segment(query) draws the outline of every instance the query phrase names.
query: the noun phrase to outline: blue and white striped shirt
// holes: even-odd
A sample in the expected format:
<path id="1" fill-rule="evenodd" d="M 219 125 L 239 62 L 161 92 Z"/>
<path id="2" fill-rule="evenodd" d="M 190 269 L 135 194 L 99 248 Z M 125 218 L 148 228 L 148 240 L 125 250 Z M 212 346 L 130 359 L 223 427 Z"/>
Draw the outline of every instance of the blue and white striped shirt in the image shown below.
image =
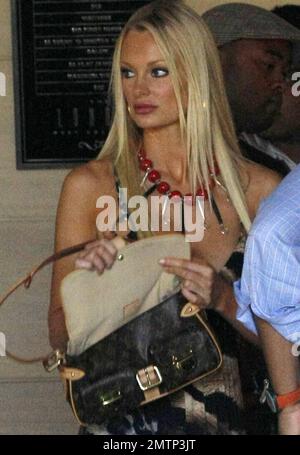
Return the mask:
<path id="1" fill-rule="evenodd" d="M 234 290 L 238 305 L 237 318 L 249 329 L 256 333 L 255 325 L 252 312 L 259 317 L 270 323 L 280 334 L 291 342 L 300 337 L 300 165 L 298 165 L 283 181 L 278 187 L 261 205 L 249 235 L 246 246 L 242 278 L 234 284 Z"/>

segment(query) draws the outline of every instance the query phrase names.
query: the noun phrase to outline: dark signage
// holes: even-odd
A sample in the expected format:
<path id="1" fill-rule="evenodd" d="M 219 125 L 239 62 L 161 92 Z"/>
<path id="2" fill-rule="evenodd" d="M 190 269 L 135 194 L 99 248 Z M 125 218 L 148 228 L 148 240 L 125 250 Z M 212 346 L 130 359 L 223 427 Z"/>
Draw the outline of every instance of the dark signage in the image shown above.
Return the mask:
<path id="1" fill-rule="evenodd" d="M 14 0 L 13 6 L 14 66 L 16 117 L 17 167 L 21 169 L 28 168 L 45 168 L 66 167 L 95 158 L 106 137 L 110 125 L 111 109 L 108 93 L 112 55 L 115 42 L 124 24 L 135 10 L 150 2 L 139 0 L 131 1 L 95 0 Z"/>

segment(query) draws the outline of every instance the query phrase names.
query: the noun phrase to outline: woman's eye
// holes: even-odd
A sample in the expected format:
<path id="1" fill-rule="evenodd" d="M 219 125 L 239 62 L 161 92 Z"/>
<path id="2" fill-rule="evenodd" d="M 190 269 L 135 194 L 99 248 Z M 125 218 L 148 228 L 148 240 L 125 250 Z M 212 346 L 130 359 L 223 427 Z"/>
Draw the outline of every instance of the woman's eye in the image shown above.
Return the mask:
<path id="1" fill-rule="evenodd" d="M 169 73 L 168 69 L 164 68 L 153 68 L 151 72 L 151 74 L 155 77 L 164 77 L 168 75 Z"/>
<path id="2" fill-rule="evenodd" d="M 134 76 L 134 72 L 127 68 L 121 68 L 121 76 L 128 79 L 133 77 Z"/>

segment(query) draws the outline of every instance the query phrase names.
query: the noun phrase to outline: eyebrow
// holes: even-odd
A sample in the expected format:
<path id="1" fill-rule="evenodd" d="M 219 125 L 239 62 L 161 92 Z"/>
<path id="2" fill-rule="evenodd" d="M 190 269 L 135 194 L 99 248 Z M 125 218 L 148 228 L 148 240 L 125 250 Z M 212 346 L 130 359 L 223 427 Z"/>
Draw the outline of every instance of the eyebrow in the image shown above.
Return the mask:
<path id="1" fill-rule="evenodd" d="M 158 60 L 152 61 L 147 64 L 147 66 L 152 66 L 159 63 L 164 63 L 164 64 L 166 63 L 165 60 L 160 59 Z M 132 66 L 131 64 L 125 61 L 124 61 L 119 62 L 123 65 L 126 65 L 130 67 Z"/>

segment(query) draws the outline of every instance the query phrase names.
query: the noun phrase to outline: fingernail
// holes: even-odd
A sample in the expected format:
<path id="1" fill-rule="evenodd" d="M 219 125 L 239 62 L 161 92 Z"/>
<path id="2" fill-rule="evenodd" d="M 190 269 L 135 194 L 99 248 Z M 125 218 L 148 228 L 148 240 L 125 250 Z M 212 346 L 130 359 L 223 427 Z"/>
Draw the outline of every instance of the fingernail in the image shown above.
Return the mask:
<path id="1" fill-rule="evenodd" d="M 164 259 L 160 259 L 159 262 L 159 264 L 163 265 L 166 264 L 166 260 Z"/>

